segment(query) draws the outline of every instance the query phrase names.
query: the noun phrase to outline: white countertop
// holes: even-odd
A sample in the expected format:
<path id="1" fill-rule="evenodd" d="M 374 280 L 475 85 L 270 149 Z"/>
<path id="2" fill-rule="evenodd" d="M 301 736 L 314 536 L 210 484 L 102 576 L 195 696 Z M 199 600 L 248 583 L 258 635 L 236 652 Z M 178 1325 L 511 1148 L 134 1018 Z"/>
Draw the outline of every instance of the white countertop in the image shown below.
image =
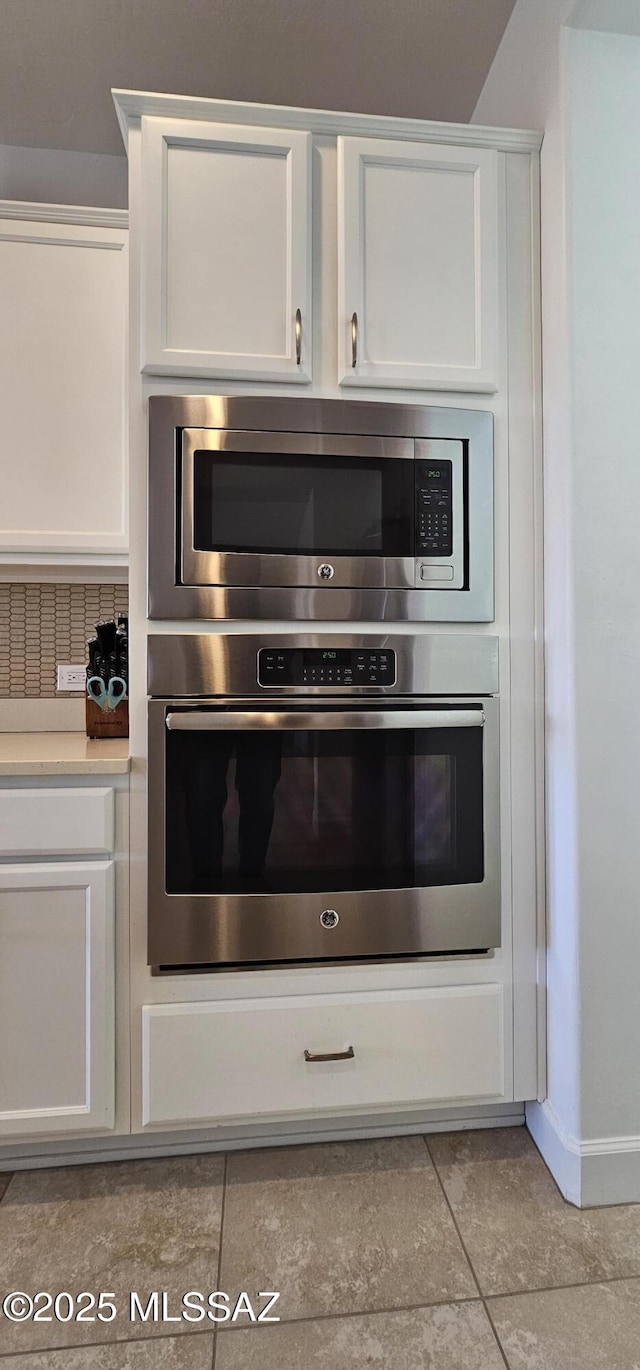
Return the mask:
<path id="1" fill-rule="evenodd" d="M 0 732 L 0 776 L 106 775 L 127 773 L 130 767 L 128 738 L 89 740 L 82 732 Z"/>

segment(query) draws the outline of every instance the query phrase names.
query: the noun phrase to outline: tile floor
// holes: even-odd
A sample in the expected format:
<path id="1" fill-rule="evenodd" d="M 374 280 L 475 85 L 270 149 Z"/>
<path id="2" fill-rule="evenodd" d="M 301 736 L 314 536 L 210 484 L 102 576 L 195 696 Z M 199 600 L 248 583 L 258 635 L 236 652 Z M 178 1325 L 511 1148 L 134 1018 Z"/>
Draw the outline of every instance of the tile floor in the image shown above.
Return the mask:
<path id="1" fill-rule="evenodd" d="M 319 1370 L 575 1370 L 640 1370 L 640 1205 L 580 1211 L 565 1204 L 524 1128 L 279 1149 L 18 1173 L 9 1180 L 0 1175 L 0 1293 L 108 1291 L 119 1310 L 114 1321 L 14 1322 L 0 1314 L 0 1370 Z M 244 1289 L 258 1310 L 258 1290 L 280 1291 L 278 1324 L 249 1325 L 246 1313 L 214 1333 L 211 1323 L 129 1321 L 129 1293 L 135 1291 L 144 1307 L 152 1291 L 166 1294 L 166 1312 L 176 1318 L 184 1292 L 222 1289 L 234 1300 Z"/>

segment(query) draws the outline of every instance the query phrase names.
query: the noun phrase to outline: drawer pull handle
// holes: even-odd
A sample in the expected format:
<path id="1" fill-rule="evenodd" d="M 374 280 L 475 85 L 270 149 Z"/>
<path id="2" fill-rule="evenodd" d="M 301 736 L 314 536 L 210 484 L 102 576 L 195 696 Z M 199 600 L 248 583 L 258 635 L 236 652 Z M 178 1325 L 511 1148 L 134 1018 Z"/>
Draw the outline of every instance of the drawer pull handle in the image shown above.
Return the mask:
<path id="1" fill-rule="evenodd" d="M 355 1055 L 353 1046 L 348 1046 L 347 1050 L 329 1053 L 315 1053 L 305 1049 L 304 1054 L 304 1058 L 306 1062 L 326 1062 L 353 1059 Z"/>
<path id="2" fill-rule="evenodd" d="M 351 340 L 352 362 L 352 368 L 356 368 L 357 364 L 358 350 L 358 317 L 356 312 L 353 312 L 351 320 Z"/>
<path id="3" fill-rule="evenodd" d="M 296 363 L 299 367 L 301 364 L 302 342 L 302 316 L 300 308 L 296 309 L 295 322 L 295 336 L 296 358 Z"/>

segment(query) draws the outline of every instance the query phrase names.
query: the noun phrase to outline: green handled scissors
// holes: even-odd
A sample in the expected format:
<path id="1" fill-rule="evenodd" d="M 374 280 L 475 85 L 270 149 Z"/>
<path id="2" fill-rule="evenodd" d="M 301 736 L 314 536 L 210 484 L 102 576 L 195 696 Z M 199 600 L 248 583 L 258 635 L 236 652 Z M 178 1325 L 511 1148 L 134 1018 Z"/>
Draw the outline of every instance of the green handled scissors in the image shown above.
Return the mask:
<path id="1" fill-rule="evenodd" d="M 114 710 L 121 701 L 127 698 L 127 684 L 121 676 L 112 676 L 107 685 L 100 676 L 92 676 L 87 679 L 87 693 L 99 706 L 104 711 Z"/>

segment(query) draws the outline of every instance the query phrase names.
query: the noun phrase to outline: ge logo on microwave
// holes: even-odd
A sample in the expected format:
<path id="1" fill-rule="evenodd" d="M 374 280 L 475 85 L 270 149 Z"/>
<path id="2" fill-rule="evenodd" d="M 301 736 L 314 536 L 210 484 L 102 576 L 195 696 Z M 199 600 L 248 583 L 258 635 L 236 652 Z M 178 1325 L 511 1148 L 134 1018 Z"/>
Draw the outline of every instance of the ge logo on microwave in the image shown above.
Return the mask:
<path id="1" fill-rule="evenodd" d="M 317 574 L 320 579 L 327 581 L 334 577 L 334 568 L 331 564 L 323 563 L 318 566 Z"/>

